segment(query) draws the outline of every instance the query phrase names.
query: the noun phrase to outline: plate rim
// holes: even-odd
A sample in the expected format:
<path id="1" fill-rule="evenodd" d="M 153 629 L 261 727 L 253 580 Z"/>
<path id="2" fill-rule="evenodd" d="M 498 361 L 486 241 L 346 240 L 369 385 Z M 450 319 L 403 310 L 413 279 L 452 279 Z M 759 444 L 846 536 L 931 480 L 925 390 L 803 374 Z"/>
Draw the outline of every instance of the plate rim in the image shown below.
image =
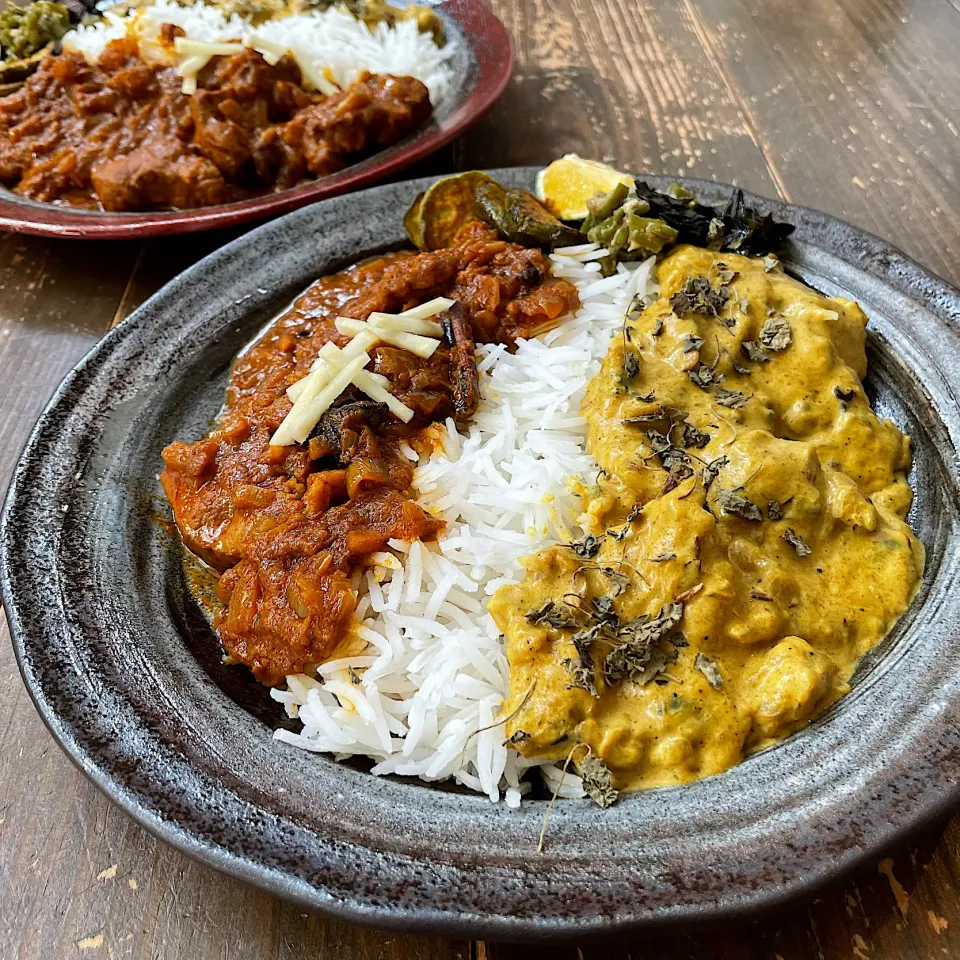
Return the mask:
<path id="1" fill-rule="evenodd" d="M 167 285 L 97 343 L 60 383 L 29 436 L 12 475 L 0 522 L 0 591 L 7 613 L 17 664 L 34 705 L 52 735 L 74 763 L 104 793 L 155 836 L 209 866 L 315 910 L 341 919 L 394 929 L 423 930 L 450 936 L 477 936 L 503 939 L 548 940 L 620 934 L 637 929 L 662 930 L 747 917 L 807 896 L 903 840 L 955 806 L 960 798 L 960 783 L 938 784 L 907 824 L 890 831 L 885 840 L 852 851 L 849 847 L 818 871 L 799 880 L 789 888 L 775 887 L 740 903 L 727 903 L 708 912 L 700 905 L 679 907 L 662 917 L 636 918 L 577 917 L 539 921 L 513 917 L 458 913 L 429 907 L 396 910 L 362 903 L 325 901 L 316 887 L 306 896 L 297 889 L 298 883 L 279 869 L 254 861 L 223 846 L 206 841 L 171 820 L 163 820 L 147 809 L 131 787 L 99 768 L 87 747 L 62 723 L 36 676 L 29 674 L 24 655 L 24 628 L 13 592 L 11 571 L 15 558 L 9 555 L 8 522 L 25 477 L 28 456 L 49 416 L 90 363 L 136 326 L 140 314 L 166 291 Z M 929 307 L 955 326 L 960 320 L 960 291 L 881 238 L 832 216 L 811 209 L 745 192 L 746 198 L 831 224 L 866 241 L 871 256 L 857 266 L 878 277 L 896 263 L 901 286 L 936 292 L 937 304 Z M 203 258 L 170 282 L 179 282 L 201 275 L 207 262 L 255 240 L 256 230 Z M 649 176 L 649 180 L 677 180 L 694 188 L 726 188 L 716 181 Z M 535 171 L 536 166 L 490 170 L 492 175 Z M 405 183 L 407 188 L 425 186 L 439 178 L 431 177 Z M 390 190 L 395 184 L 373 190 Z"/>
<path id="2" fill-rule="evenodd" d="M 281 191 L 253 197 L 235 203 L 179 210 L 110 213 L 105 211 L 83 210 L 22 198 L 6 189 L 0 190 L 0 231 L 58 238 L 95 240 L 134 239 L 185 234 L 233 227 L 253 221 L 274 218 L 316 202 L 370 186 L 437 152 L 482 119 L 492 108 L 508 84 L 515 65 L 514 45 L 503 22 L 479 0 L 437 0 L 435 8 L 459 26 L 476 70 L 474 83 L 440 127 L 428 120 L 425 127 L 342 171 Z"/>

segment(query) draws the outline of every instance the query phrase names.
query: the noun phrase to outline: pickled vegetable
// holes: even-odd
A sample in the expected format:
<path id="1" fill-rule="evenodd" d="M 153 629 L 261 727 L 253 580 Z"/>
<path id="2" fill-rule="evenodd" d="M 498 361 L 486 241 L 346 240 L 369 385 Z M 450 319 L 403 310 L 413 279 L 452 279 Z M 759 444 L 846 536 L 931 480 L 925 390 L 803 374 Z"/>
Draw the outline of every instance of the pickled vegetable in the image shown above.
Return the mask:
<path id="1" fill-rule="evenodd" d="M 3 60 L 18 60 L 30 57 L 51 42 L 59 40 L 71 27 L 69 11 L 63 5 L 45 0 L 37 0 L 25 8 L 10 7 L 0 14 L 0 46 Z"/>

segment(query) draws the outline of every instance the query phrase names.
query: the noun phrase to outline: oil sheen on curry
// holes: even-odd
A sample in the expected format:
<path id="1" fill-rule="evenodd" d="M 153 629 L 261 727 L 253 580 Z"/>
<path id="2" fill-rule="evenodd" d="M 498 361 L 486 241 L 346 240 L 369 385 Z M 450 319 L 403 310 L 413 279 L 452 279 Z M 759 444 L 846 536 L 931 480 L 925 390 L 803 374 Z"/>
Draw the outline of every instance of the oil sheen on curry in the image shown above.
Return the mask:
<path id="1" fill-rule="evenodd" d="M 863 390 L 866 318 L 856 302 L 821 296 L 784 273 L 777 261 L 679 245 L 658 266 L 660 299 L 632 310 L 586 394 L 587 449 L 601 468 L 596 486 L 581 487 L 585 539 L 550 547 L 524 560 L 524 581 L 498 590 L 488 608 L 505 637 L 511 675 L 506 713 L 508 740 L 521 754 L 565 759 L 582 743 L 608 767 L 619 790 L 683 783 L 720 772 L 807 724 L 844 694 L 859 659 L 882 639 L 910 602 L 922 577 L 924 550 L 904 520 L 913 496 L 905 478 L 912 459 L 909 438 L 873 412 Z"/>

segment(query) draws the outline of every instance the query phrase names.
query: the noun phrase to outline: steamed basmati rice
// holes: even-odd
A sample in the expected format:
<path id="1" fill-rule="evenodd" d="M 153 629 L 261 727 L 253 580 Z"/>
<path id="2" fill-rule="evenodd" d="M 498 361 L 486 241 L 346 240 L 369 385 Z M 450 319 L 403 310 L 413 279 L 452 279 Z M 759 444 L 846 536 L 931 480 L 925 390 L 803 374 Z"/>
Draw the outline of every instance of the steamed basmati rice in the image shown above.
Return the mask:
<path id="1" fill-rule="evenodd" d="M 301 748 L 345 757 L 360 754 L 378 761 L 372 773 L 413 775 L 429 781 L 452 777 L 472 789 L 516 807 L 531 785 L 523 779 L 528 768 L 539 766 L 550 790 L 561 781 L 558 767 L 526 759 L 504 745 L 504 724 L 496 721 L 508 684 L 508 666 L 497 628 L 486 610 L 486 601 L 501 586 L 523 577 L 519 558 L 555 541 L 568 539 L 577 528 L 579 501 L 568 485 L 570 476 L 591 483 L 598 468 L 584 450 L 585 422 L 578 410 L 587 384 L 597 370 L 634 294 L 651 292 L 653 258 L 640 265 L 619 265 L 616 275 L 602 280 L 597 260 L 605 251 L 588 243 L 551 254 L 553 273 L 576 283 L 583 303 L 578 311 L 540 339 L 518 342 L 515 354 L 498 344 L 477 347 L 484 399 L 466 435 L 460 435 L 448 420 L 443 448 L 417 464 L 414 481 L 420 503 L 448 523 L 438 544 L 390 542 L 394 553 L 380 553 L 362 576 L 358 634 L 369 646 L 360 654 L 325 663 L 314 676 L 288 676 L 288 689 L 270 691 L 303 726 L 301 733 L 279 730 L 275 737 Z M 559 796 L 582 796 L 579 779 L 568 772 L 562 779 Z M 405 454 L 416 462 L 416 452 L 406 447 Z"/>
<path id="2" fill-rule="evenodd" d="M 255 28 L 235 14 L 226 17 L 219 9 L 199 3 L 181 6 L 171 0 L 158 0 L 150 6 L 117 14 L 107 8 L 102 22 L 75 28 L 63 37 L 63 48 L 81 53 L 94 63 L 110 41 L 130 35 L 139 39 L 142 57 L 150 62 L 163 62 L 172 58 L 168 50 L 157 42 L 162 25 L 168 23 L 181 27 L 189 40 L 204 42 L 244 41 L 253 34 L 294 51 L 297 61 L 311 63 L 314 73 L 324 73 L 343 89 L 351 84 L 362 71 L 416 77 L 428 87 L 434 108 L 441 103 L 448 91 L 453 76 L 449 64 L 456 46 L 450 42 L 440 49 L 431 34 L 419 32 L 412 19 L 391 26 L 381 23 L 373 30 L 338 8 L 299 14 L 268 21 Z"/>

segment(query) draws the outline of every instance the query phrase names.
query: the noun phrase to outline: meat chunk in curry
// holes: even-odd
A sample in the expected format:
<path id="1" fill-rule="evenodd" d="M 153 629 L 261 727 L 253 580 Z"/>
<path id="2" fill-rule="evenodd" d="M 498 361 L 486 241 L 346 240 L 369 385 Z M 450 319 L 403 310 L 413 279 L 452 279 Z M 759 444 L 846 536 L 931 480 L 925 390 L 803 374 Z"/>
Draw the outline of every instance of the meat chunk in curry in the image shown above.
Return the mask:
<path id="1" fill-rule="evenodd" d="M 172 442 L 163 452 L 165 467 L 161 479 L 185 544 L 221 574 L 217 593 L 224 603 L 214 622 L 227 651 L 270 685 L 326 659 L 349 633 L 357 600 L 352 577 L 388 540 L 434 539 L 443 524 L 416 504 L 412 468 L 397 441 L 428 444 L 430 424 L 451 417 L 462 420 L 472 413 L 478 398 L 474 341 L 509 342 L 551 325 L 578 302 L 574 286 L 550 276 L 543 253 L 501 241 L 490 228 L 472 221 L 462 229 L 451 247 L 423 254 L 396 254 L 369 261 L 314 283 L 234 363 L 223 409 L 208 436 L 196 442 Z M 438 296 L 457 301 L 444 319 L 447 338 L 427 360 L 383 343 L 371 349 L 372 370 L 388 379 L 391 393 L 415 412 L 408 425 L 392 418 L 385 409 L 349 388 L 321 420 L 306 443 L 296 446 L 273 446 L 269 440 L 292 407 L 285 390 L 306 375 L 324 343 L 347 344 L 334 323 L 339 314 L 365 320 L 373 311 L 397 312 Z"/>
<path id="2" fill-rule="evenodd" d="M 587 421 L 587 448 L 603 470 L 598 485 L 580 489 L 591 539 L 549 548 L 526 559 L 524 582 L 498 590 L 489 609 L 505 636 L 511 672 L 507 732 L 522 754 L 562 759 L 582 743 L 611 769 L 616 787 L 630 789 L 681 783 L 719 772 L 808 723 L 845 692 L 858 660 L 879 642 L 909 605 L 923 575 L 924 549 L 904 520 L 913 496 L 905 478 L 911 462 L 910 439 L 874 413 L 864 391 L 866 318 L 855 302 L 822 296 L 785 274 L 775 262 L 678 246 L 659 266 L 660 299 L 628 320 L 589 387 L 581 409 Z"/>

